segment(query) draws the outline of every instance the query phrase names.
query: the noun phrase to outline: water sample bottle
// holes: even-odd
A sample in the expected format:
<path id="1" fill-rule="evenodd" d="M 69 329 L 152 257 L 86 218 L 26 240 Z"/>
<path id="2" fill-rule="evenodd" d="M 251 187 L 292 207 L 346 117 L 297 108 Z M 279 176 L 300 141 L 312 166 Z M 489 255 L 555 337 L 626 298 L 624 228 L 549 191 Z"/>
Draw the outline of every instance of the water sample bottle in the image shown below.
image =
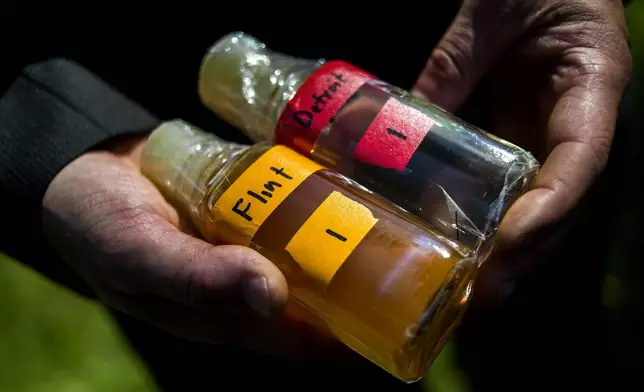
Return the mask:
<path id="1" fill-rule="evenodd" d="M 415 98 L 405 91 L 380 80 L 373 75 L 346 62 L 303 59 L 272 51 L 256 39 L 246 34 L 237 32 L 226 35 L 213 45 L 203 59 L 199 80 L 199 93 L 204 104 L 225 120 L 243 131 L 255 142 L 268 142 L 285 145 L 321 164 L 338 171 L 428 222 L 447 237 L 478 252 L 489 243 L 509 205 L 524 191 L 538 169 L 538 163 L 530 153 L 464 122 L 429 102 Z"/>
<path id="2" fill-rule="evenodd" d="M 289 285 L 290 299 L 312 314 L 340 341 L 403 381 L 412 382 L 420 379 L 426 372 L 452 330 L 456 327 L 468 303 L 478 263 L 467 248 L 455 246 L 426 223 L 342 175 L 319 164 L 283 145 L 259 144 L 251 146 L 236 144 L 222 140 L 182 121 L 165 122 L 150 135 L 142 155 L 141 170 L 184 215 L 190 218 L 205 240 L 215 244 L 229 244 L 247 246 L 256 250 L 281 269 Z"/>

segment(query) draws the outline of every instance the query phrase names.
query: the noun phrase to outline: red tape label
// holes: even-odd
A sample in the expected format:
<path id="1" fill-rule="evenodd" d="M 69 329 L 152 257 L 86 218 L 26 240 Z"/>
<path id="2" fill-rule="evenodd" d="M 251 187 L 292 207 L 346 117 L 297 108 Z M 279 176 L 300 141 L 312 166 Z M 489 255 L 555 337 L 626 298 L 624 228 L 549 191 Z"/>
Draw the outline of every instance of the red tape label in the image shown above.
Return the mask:
<path id="1" fill-rule="evenodd" d="M 340 61 L 329 61 L 316 70 L 303 84 L 288 104 L 281 115 L 277 125 L 276 136 L 276 143 L 288 145 L 308 156 L 318 136 L 322 130 L 336 113 L 357 90 L 368 80 L 374 78 L 374 76 L 350 64 Z"/>
<path id="2" fill-rule="evenodd" d="M 358 143 L 353 153 L 354 158 L 366 163 L 385 168 L 390 168 L 400 171 L 404 170 L 422 141 L 434 123 L 429 117 L 413 107 L 405 105 L 394 98 L 389 98 Z"/>

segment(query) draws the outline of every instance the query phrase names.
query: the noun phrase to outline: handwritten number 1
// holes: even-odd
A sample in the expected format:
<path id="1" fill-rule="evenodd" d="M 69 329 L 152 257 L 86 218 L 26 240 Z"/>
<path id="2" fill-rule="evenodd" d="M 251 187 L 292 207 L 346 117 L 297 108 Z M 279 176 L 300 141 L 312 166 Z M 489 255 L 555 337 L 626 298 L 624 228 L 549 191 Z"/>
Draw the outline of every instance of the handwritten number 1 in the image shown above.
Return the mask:
<path id="1" fill-rule="evenodd" d="M 407 138 L 405 135 L 391 128 L 387 128 L 387 133 L 403 140 L 406 140 Z"/>
<path id="2" fill-rule="evenodd" d="M 326 233 L 334 237 L 343 242 L 347 242 L 347 238 L 334 231 L 330 229 L 326 229 Z"/>

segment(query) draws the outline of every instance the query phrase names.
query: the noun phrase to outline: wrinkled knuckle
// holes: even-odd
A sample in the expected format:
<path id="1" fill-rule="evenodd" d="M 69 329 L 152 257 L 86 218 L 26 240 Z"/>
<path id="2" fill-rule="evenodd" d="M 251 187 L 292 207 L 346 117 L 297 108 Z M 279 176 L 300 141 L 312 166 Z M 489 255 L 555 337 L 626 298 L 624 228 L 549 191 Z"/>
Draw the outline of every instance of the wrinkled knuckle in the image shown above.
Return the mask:
<path id="1" fill-rule="evenodd" d="M 599 49 L 599 57 L 602 58 L 607 71 L 615 75 L 618 79 L 623 80 L 629 79 L 632 72 L 632 57 L 627 36 L 614 26 L 603 22 L 593 22 L 589 24 L 588 30 L 593 32 L 587 46 Z"/>
<path id="2" fill-rule="evenodd" d="M 221 256 L 220 252 L 216 248 L 209 246 L 194 246 L 193 242 L 187 241 L 181 245 L 181 253 L 187 256 L 184 265 L 175 276 L 173 287 L 175 295 L 187 302 L 202 306 L 222 300 L 227 294 L 227 288 L 232 286 L 237 279 L 236 270 L 227 258 Z"/>
<path id="3" fill-rule="evenodd" d="M 577 66 L 566 68 L 566 73 L 575 84 L 586 86 L 589 89 L 609 89 L 619 91 L 624 89 L 629 78 L 628 66 L 622 63 L 622 58 L 615 58 L 606 53 L 595 51 L 585 51 L 578 57 Z"/>
<path id="4" fill-rule="evenodd" d="M 573 79 L 572 80 L 581 84 L 584 84 L 588 87 L 592 87 L 595 85 L 601 85 L 606 79 L 605 70 L 608 64 L 601 57 L 592 55 L 579 56 L 583 60 L 573 67 L 568 67 L 566 70 L 566 75 L 570 75 Z"/>
<path id="5" fill-rule="evenodd" d="M 631 51 L 628 47 L 624 51 L 623 49 L 624 54 L 620 56 L 618 60 L 621 71 L 619 74 L 622 84 L 621 88 L 625 88 L 631 81 L 633 70 L 633 59 Z"/>
<path id="6" fill-rule="evenodd" d="M 613 73 L 619 81 L 623 83 L 623 88 L 630 79 L 632 72 L 633 65 L 632 64 L 632 55 L 627 43 L 625 41 L 615 40 L 605 46 L 604 51 L 606 60 L 611 64 L 609 71 Z"/>
<path id="7" fill-rule="evenodd" d="M 447 46 L 437 50 L 434 54 L 434 72 L 444 80 L 466 80 L 468 75 L 467 64 L 468 62 L 465 55 L 460 51 L 453 49 Z"/>
<path id="8" fill-rule="evenodd" d="M 593 23 L 606 22 L 607 16 L 605 9 L 598 4 L 592 4 L 586 0 L 569 0 L 567 1 L 560 1 L 553 3 L 550 14 L 554 21 L 573 23 L 577 24 L 582 23 Z"/>
<path id="9" fill-rule="evenodd" d="M 443 42 L 440 47 L 436 49 L 432 55 L 431 62 L 431 72 L 433 77 L 441 81 L 448 82 L 456 81 L 468 83 L 470 79 L 470 71 L 469 69 L 471 62 L 470 56 L 468 55 L 469 51 L 462 50 L 463 45 L 467 45 L 464 39 L 454 35 Z"/>
<path id="10" fill-rule="evenodd" d="M 172 295 L 180 301 L 190 303 L 197 305 L 205 304 L 207 281 L 204 270 L 192 263 L 188 263 L 174 276 L 174 280 L 172 286 Z"/>
<path id="11" fill-rule="evenodd" d="M 602 173 L 605 167 L 608 160 L 611 149 L 612 143 L 612 136 L 607 132 L 601 132 L 593 136 L 590 140 L 590 146 L 593 156 L 595 164 L 595 174 L 598 175 Z"/>
<path id="12" fill-rule="evenodd" d="M 96 247 L 106 254 L 113 254 L 136 253 L 144 244 L 151 231 L 151 228 L 154 223 L 154 215 L 144 208 L 139 206 L 128 206 L 117 208 L 103 214 L 89 229 L 90 235 Z"/>

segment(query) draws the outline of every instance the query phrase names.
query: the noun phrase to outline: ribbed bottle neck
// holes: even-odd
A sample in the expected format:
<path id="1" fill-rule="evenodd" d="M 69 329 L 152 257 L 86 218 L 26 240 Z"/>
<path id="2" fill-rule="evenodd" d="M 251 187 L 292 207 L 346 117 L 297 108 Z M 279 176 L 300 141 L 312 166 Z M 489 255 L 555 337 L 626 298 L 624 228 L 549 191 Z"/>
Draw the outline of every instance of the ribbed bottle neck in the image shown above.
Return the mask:
<path id="1" fill-rule="evenodd" d="M 162 124 L 152 132 L 148 139 L 141 158 L 141 172 L 155 184 L 168 200 L 172 204 L 187 213 L 194 219 L 199 213 L 199 207 L 207 195 L 211 187 L 211 181 L 216 174 L 225 170 L 236 158 L 250 147 L 222 140 L 213 134 L 207 133 L 181 120 L 172 120 Z"/>
<path id="2" fill-rule="evenodd" d="M 221 38 L 209 49 L 202 62 L 199 75 L 199 94 L 203 103 L 225 121 L 244 132 L 254 142 L 274 142 L 276 123 L 287 102 L 291 99 L 300 86 L 324 61 L 299 58 L 267 49 L 265 45 L 253 37 L 243 33 L 231 33 Z"/>

